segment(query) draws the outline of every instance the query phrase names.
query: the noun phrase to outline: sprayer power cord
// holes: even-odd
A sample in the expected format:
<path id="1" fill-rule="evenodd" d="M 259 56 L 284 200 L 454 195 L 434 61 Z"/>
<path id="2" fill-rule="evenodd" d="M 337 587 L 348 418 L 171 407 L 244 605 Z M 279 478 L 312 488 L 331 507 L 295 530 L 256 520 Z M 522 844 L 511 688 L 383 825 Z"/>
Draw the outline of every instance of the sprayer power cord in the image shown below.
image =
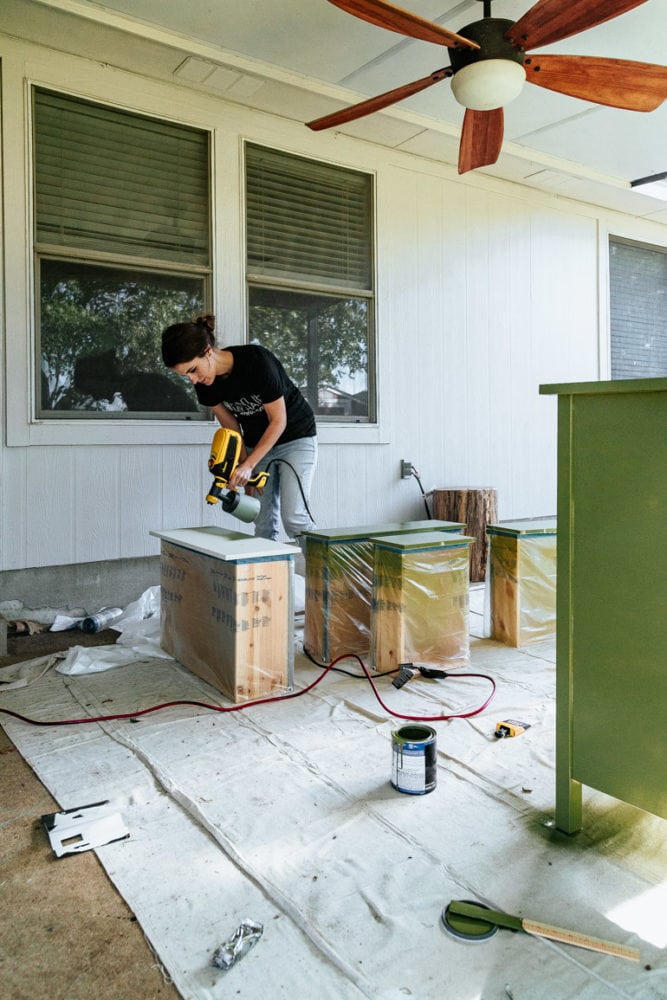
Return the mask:
<path id="1" fill-rule="evenodd" d="M 432 519 L 433 517 L 432 513 L 428 505 L 427 497 L 424 491 L 422 483 L 416 470 L 413 469 L 412 474 L 418 483 L 428 519 Z"/>
<path id="2" fill-rule="evenodd" d="M 288 466 L 294 474 L 304 503 L 305 508 L 314 525 L 315 523 L 315 519 L 309 506 L 300 477 L 290 462 L 283 458 L 270 459 L 264 471 L 268 472 L 271 465 L 278 463 Z"/>
<path id="3" fill-rule="evenodd" d="M 323 670 L 329 670 L 356 679 L 365 679 L 365 674 L 355 673 L 332 665 L 319 662 L 309 651 L 304 648 L 303 653 L 314 665 Z M 398 667 L 391 670 L 379 673 L 375 673 L 375 678 L 380 677 L 389 676 L 398 673 L 399 669 Z M 337 660 L 332 661 L 337 663 Z"/>
<path id="4" fill-rule="evenodd" d="M 135 712 L 65 720 L 36 720 L 0 706 L 0 713 L 34 726 L 60 726 L 130 720 L 175 706 L 186 705 L 198 707 L 221 713 L 240 711 L 250 707 L 293 699 L 307 693 L 319 684 L 330 670 L 341 660 L 352 658 L 357 660 L 370 684 L 379 703 L 388 714 L 397 718 L 419 722 L 429 722 L 448 721 L 455 718 L 469 718 L 482 712 L 493 698 L 496 688 L 495 682 L 489 675 L 477 673 L 461 673 L 450 676 L 463 677 L 480 677 L 490 682 L 492 689 L 490 694 L 480 707 L 467 712 L 433 716 L 413 716 L 395 712 L 383 702 L 368 668 L 359 655 L 350 653 L 338 656 L 325 668 L 323 673 L 307 686 L 299 691 L 229 706 L 220 706 L 196 700 L 177 700 L 149 707 Z"/>

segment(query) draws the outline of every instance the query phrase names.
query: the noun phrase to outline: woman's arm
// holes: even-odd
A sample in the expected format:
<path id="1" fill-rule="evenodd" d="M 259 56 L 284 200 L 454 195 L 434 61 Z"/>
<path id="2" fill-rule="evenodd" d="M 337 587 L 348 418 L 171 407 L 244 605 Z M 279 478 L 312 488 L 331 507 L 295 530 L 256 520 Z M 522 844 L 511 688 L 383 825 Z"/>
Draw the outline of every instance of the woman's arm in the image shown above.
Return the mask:
<path id="1" fill-rule="evenodd" d="M 241 426 L 235 416 L 222 403 L 214 405 L 211 409 L 221 426 L 237 432 L 241 438 L 241 445 L 240 458 L 243 462 L 247 457 L 247 452 L 245 444 L 243 440 L 243 434 Z"/>
<path id="2" fill-rule="evenodd" d="M 227 428 L 234 430 L 242 434 L 241 428 L 235 416 L 221 403 L 211 407 L 211 409 L 221 426 Z"/>
<path id="3" fill-rule="evenodd" d="M 249 456 L 245 456 L 236 468 L 228 483 L 231 488 L 237 488 L 245 485 L 252 476 L 254 468 L 260 464 L 262 459 L 271 449 L 278 440 L 285 429 L 287 422 L 285 400 L 283 396 L 272 402 L 264 404 L 264 409 L 268 419 L 268 425 L 264 432 Z M 214 411 L 218 417 L 217 406 Z M 222 426 L 230 426 L 228 423 Z"/>
<path id="4" fill-rule="evenodd" d="M 211 407 L 211 410 L 216 417 L 221 427 L 230 429 L 238 433 L 241 439 L 240 462 L 246 461 L 248 455 L 247 450 L 244 442 L 242 429 L 236 417 L 221 403 Z"/>

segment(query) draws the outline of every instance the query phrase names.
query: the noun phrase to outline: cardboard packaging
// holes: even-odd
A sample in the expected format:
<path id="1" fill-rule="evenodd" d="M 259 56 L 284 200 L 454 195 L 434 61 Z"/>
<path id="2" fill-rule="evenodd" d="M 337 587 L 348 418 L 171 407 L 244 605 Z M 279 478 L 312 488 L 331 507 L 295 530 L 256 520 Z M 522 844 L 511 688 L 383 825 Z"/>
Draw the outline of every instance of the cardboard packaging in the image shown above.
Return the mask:
<path id="1" fill-rule="evenodd" d="M 161 539 L 161 646 L 194 673 L 211 684 L 234 702 L 243 702 L 286 692 L 291 689 L 293 681 L 293 583 L 294 561 L 298 548 L 219 528 L 192 528 L 151 533 Z"/>

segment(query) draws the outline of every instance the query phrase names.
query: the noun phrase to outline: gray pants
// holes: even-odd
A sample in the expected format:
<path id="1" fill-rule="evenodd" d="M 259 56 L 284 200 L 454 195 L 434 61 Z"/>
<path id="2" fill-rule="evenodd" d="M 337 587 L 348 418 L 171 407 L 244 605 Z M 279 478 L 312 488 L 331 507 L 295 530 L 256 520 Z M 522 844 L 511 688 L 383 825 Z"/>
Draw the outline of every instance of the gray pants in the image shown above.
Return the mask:
<path id="1" fill-rule="evenodd" d="M 316 526 L 307 509 L 301 490 L 308 501 L 317 459 L 317 437 L 306 437 L 274 446 L 257 467 L 268 471 L 269 477 L 260 499 L 260 510 L 255 526 L 255 535 L 274 540 L 279 540 L 281 521 L 288 539 L 298 539 L 302 531 L 311 530 Z"/>

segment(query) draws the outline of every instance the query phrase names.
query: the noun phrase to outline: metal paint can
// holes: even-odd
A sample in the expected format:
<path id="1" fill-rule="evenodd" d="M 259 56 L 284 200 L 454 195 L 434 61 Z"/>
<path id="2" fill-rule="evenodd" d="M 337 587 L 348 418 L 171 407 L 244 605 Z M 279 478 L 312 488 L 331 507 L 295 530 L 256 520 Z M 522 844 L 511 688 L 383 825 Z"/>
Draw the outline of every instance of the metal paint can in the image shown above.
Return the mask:
<path id="1" fill-rule="evenodd" d="M 409 794 L 418 795 L 430 793 L 436 787 L 437 763 L 436 732 L 432 728 L 422 724 L 408 724 L 392 732 L 392 769 L 391 784 L 396 790 Z"/>

